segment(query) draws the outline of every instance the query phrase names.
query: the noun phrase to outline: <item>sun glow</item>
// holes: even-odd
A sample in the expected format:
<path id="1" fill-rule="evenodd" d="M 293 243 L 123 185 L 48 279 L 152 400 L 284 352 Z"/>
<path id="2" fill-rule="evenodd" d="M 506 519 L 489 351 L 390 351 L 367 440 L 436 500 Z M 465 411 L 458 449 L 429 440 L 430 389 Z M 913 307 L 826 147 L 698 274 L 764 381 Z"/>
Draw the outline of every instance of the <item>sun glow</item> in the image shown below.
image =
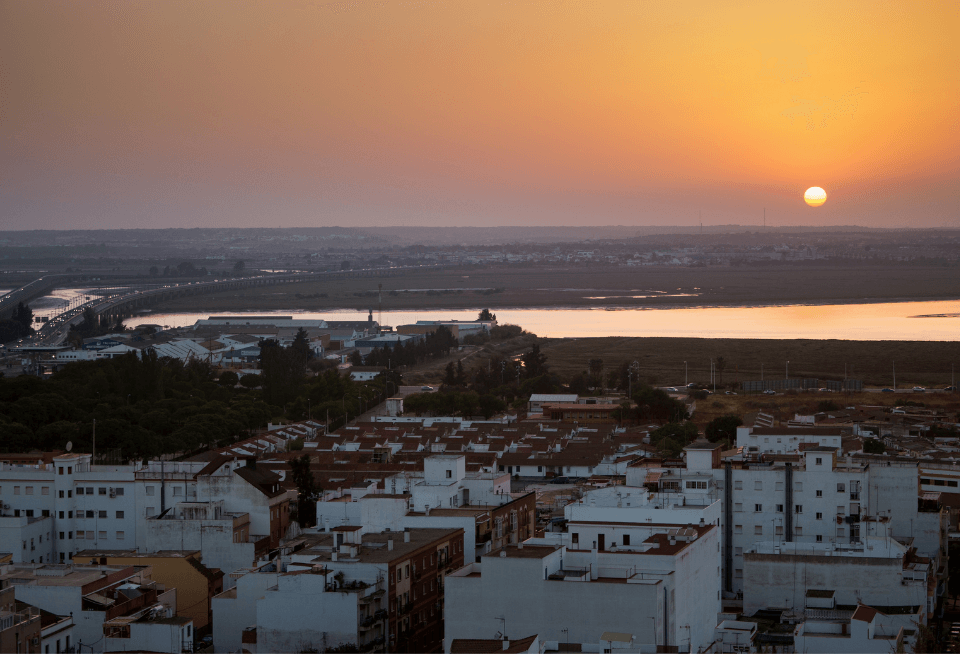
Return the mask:
<path id="1" fill-rule="evenodd" d="M 826 201 L 827 195 L 823 188 L 817 187 L 811 187 L 806 190 L 804 194 L 804 199 L 807 204 L 813 207 L 821 206 Z"/>

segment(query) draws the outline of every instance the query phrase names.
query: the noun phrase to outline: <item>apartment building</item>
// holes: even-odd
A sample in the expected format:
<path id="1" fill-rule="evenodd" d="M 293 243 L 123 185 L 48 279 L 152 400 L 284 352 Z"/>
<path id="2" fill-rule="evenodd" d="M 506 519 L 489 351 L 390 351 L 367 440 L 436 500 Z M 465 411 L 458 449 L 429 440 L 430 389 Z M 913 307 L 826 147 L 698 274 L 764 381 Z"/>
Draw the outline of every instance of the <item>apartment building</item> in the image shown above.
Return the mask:
<path id="1" fill-rule="evenodd" d="M 90 453 L 66 453 L 51 457 L 49 463 L 42 458 L 31 464 L 20 461 L 0 463 L 0 532 L 5 542 L 18 543 L 19 547 L 10 547 L 14 562 L 63 563 L 70 561 L 79 550 L 121 550 L 136 546 L 146 552 L 156 547 L 151 539 L 163 530 L 146 526 L 149 520 L 165 517 L 179 505 L 192 502 L 218 502 L 220 513 L 247 514 L 249 527 L 241 529 L 248 541 L 262 547 L 277 547 L 290 522 L 290 504 L 296 493 L 281 487 L 279 475 L 267 470 L 258 470 L 251 459 L 220 457 L 210 462 L 191 462 L 118 465 L 92 465 Z"/>
<path id="2" fill-rule="evenodd" d="M 605 633 L 628 634 L 642 648 L 680 647 L 680 651 L 694 651 L 713 642 L 717 615 L 720 609 L 719 529 L 714 525 L 681 526 L 652 523 L 628 525 L 602 521 L 584 521 L 570 526 L 580 535 L 579 544 L 561 544 L 557 534 L 529 540 L 485 554 L 479 563 L 472 563 L 447 576 L 445 645 L 448 651 L 454 639 L 478 639 L 500 630 L 508 638 L 534 633 L 544 642 L 599 643 Z M 601 533 L 612 539 L 615 532 L 617 543 L 608 540 L 606 550 L 599 549 Z"/>
<path id="3" fill-rule="evenodd" d="M 286 544 L 282 558 L 239 578 L 235 587 L 215 598 L 214 647 L 234 648 L 238 642 L 247 646 L 255 644 L 258 651 L 287 651 L 354 646 L 363 651 L 438 652 L 442 649 L 444 585 L 447 573 L 463 566 L 463 529 L 411 529 L 400 532 L 365 533 L 362 528 L 346 526 L 321 534 L 307 534 Z M 249 610 L 255 604 L 255 617 Z"/>
<path id="4" fill-rule="evenodd" d="M 13 586 L 0 589 L 0 652 L 12 652 L 28 654 L 41 653 L 41 614 L 35 607 L 18 606 Z"/>
<path id="5" fill-rule="evenodd" d="M 64 642 L 66 648 L 73 646 L 79 651 L 107 652 L 105 624 L 111 620 L 123 618 L 137 619 L 150 610 L 155 617 L 171 617 L 175 614 L 176 589 L 168 588 L 151 580 L 151 567 L 85 565 L 38 564 L 13 564 L 0 567 L 0 589 L 13 588 L 17 599 L 57 615 L 72 615 L 74 642 Z"/>

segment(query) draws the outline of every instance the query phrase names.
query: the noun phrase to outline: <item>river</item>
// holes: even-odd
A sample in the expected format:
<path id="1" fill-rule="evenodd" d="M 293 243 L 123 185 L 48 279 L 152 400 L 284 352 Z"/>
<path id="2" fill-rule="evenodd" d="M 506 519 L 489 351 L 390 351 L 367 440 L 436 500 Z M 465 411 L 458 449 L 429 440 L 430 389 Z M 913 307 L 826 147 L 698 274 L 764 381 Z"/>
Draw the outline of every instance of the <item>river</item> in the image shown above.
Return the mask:
<path id="1" fill-rule="evenodd" d="M 542 337 L 589 337 L 606 336 L 787 339 L 894 340 L 936 341 L 955 340 L 960 330 L 960 300 L 901 302 L 825 305 L 794 305 L 747 307 L 702 307 L 649 309 L 619 308 L 493 309 L 500 323 L 514 323 Z M 383 323 L 394 326 L 432 319 L 475 320 L 477 310 L 422 310 L 383 312 Z M 141 324 L 158 324 L 173 327 L 187 326 L 211 314 L 198 312 L 150 313 L 126 319 L 125 324 L 131 328 Z M 332 310 L 323 312 L 293 311 L 281 312 L 226 312 L 219 315 L 292 315 L 304 318 L 326 318 L 332 320 L 366 320 L 366 312 L 351 310 Z"/>

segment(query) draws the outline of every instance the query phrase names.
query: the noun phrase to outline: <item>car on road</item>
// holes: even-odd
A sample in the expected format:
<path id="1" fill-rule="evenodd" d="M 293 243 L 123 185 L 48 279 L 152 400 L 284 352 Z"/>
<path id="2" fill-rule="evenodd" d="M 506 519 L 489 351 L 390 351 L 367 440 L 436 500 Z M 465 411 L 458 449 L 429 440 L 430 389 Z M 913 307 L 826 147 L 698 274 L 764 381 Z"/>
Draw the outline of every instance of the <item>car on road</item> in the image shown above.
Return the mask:
<path id="1" fill-rule="evenodd" d="M 895 392 L 893 389 L 889 388 L 884 388 L 879 392 L 886 393 L 891 393 Z"/>
<path id="2" fill-rule="evenodd" d="M 921 386 L 914 386 L 912 390 L 917 393 L 921 393 L 925 392 L 925 388 Z"/>
<path id="3" fill-rule="evenodd" d="M 770 395 L 775 395 L 776 393 L 776 391 L 772 389 L 767 389 L 763 391 L 763 394 Z"/>
<path id="4" fill-rule="evenodd" d="M 663 389 L 663 390 L 667 392 L 678 392 L 678 389 L 675 387 L 667 387 Z"/>
<path id="5" fill-rule="evenodd" d="M 952 392 L 956 391 L 956 387 L 954 386 L 947 386 L 942 389 L 945 391 Z"/>
<path id="6" fill-rule="evenodd" d="M 432 391 L 435 389 L 431 386 L 426 386 L 426 385 L 421 387 L 421 391 L 427 392 Z"/>
<path id="7" fill-rule="evenodd" d="M 725 391 L 725 395 L 736 395 L 738 394 L 734 391 Z"/>

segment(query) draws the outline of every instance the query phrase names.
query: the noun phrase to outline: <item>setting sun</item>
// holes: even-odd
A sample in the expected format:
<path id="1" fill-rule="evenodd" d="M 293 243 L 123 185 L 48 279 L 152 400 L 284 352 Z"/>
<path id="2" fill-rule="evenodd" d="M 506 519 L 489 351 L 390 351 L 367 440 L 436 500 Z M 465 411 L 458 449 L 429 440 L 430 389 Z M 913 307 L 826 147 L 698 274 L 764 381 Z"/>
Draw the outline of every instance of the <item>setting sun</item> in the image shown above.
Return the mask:
<path id="1" fill-rule="evenodd" d="M 826 192 L 821 187 L 812 187 L 807 189 L 804 195 L 804 199 L 807 204 L 814 207 L 822 206 L 826 200 Z"/>

